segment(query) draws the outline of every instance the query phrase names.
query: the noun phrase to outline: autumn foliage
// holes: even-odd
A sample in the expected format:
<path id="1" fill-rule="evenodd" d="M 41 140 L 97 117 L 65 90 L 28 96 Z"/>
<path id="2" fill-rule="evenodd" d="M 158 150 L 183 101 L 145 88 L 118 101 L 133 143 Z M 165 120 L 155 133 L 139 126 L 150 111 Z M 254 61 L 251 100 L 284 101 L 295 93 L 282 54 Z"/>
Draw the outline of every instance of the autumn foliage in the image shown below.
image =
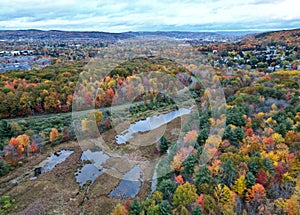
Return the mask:
<path id="1" fill-rule="evenodd" d="M 262 200 L 265 196 L 265 191 L 264 187 L 260 184 L 256 183 L 258 184 L 253 185 L 251 189 L 248 189 L 245 198 L 246 196 L 246 201 L 251 202 L 258 201 L 258 202 Z"/>
<path id="2" fill-rule="evenodd" d="M 53 127 L 50 133 L 50 138 L 48 139 L 52 142 L 53 142 L 58 138 L 58 134 L 59 134 L 58 130 L 54 128 Z"/>

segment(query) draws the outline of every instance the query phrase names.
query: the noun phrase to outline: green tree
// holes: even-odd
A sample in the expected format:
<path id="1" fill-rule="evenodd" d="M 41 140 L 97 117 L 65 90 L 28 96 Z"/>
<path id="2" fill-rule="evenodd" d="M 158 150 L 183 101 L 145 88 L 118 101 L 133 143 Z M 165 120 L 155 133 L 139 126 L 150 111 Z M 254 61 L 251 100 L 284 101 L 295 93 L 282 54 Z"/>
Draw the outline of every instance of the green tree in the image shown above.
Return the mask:
<path id="1" fill-rule="evenodd" d="M 285 135 L 287 131 L 287 127 L 286 124 L 282 123 L 281 123 L 277 125 L 274 129 L 275 132 L 281 134 L 282 136 L 286 136 Z"/>
<path id="2" fill-rule="evenodd" d="M 268 158 L 263 158 L 263 166 L 265 169 L 265 170 L 269 171 L 269 173 L 273 174 L 274 173 L 274 169 L 272 161 Z"/>
<path id="3" fill-rule="evenodd" d="M 232 135 L 233 137 L 233 131 L 232 133 L 231 126 L 229 125 L 227 125 L 224 131 L 222 139 L 225 140 L 226 139 L 227 140 L 231 140 Z"/>
<path id="4" fill-rule="evenodd" d="M 147 208 L 147 213 L 145 214 L 150 215 L 159 215 L 160 214 L 160 210 L 159 205 L 153 205 L 155 206 L 151 206 Z"/>
<path id="5" fill-rule="evenodd" d="M 211 179 L 210 172 L 210 170 L 209 170 L 207 165 L 204 165 L 200 167 L 199 168 L 195 175 L 195 183 L 197 187 L 202 184 L 208 183 L 206 184 L 210 183 Z"/>
<path id="6" fill-rule="evenodd" d="M 254 66 L 258 63 L 258 60 L 255 56 L 251 56 L 250 58 L 250 62 L 251 66 L 255 67 Z"/>
<path id="7" fill-rule="evenodd" d="M 191 215 L 204 215 L 203 211 L 202 213 L 202 208 L 198 205 L 197 204 L 191 212 Z"/>
<path id="8" fill-rule="evenodd" d="M 235 129 L 234 130 L 233 134 L 236 141 L 242 141 L 245 135 L 244 130 L 241 128 L 239 127 Z"/>
<path id="9" fill-rule="evenodd" d="M 214 198 L 210 195 L 204 195 L 204 200 L 203 198 L 204 203 L 204 207 L 205 211 L 209 211 L 212 212 L 213 215 L 217 209 L 217 206 Z"/>
<path id="10" fill-rule="evenodd" d="M 13 136 L 17 136 L 23 133 L 23 129 L 22 128 L 19 124 L 20 123 L 15 122 L 11 122 L 10 125 L 11 132 L 10 132 Z"/>
<path id="11" fill-rule="evenodd" d="M 142 211 L 142 207 L 140 203 L 137 199 L 135 199 L 131 202 L 130 207 L 129 214 L 132 215 L 140 215 L 140 214 Z"/>
<path id="12" fill-rule="evenodd" d="M 162 192 L 164 199 L 166 199 L 171 198 L 171 197 L 174 192 L 176 188 L 176 184 L 171 180 L 169 179 L 165 179 L 163 180 L 159 183 L 159 184 L 157 188 L 158 191 Z"/>
<path id="13" fill-rule="evenodd" d="M 168 147 L 169 143 L 165 137 L 166 136 L 162 136 L 160 139 L 159 145 L 159 149 L 161 153 L 165 153 L 168 149 L 169 145 Z"/>
<path id="14" fill-rule="evenodd" d="M 222 166 L 223 170 L 223 180 L 226 185 L 229 186 L 233 183 L 237 173 L 237 169 L 235 167 L 231 159 L 228 159 L 224 162 L 223 162 L 221 166 Z"/>
<path id="15" fill-rule="evenodd" d="M 12 137 L 11 130 L 9 123 L 6 122 L 8 121 L 3 120 L 1 121 L 0 122 L 0 150 L 3 150 L 4 145 L 8 142 L 11 137 Z"/>
<path id="16" fill-rule="evenodd" d="M 267 68 L 268 66 L 268 64 L 264 62 L 259 62 L 257 65 L 258 68 Z"/>
<path id="17" fill-rule="evenodd" d="M 0 162 L 0 176 L 4 176 L 5 175 L 9 172 L 10 168 L 10 166 L 2 161 L 1 159 Z"/>
<path id="18" fill-rule="evenodd" d="M 245 175 L 246 185 L 248 189 L 252 187 L 256 182 L 256 178 L 254 174 L 253 173 L 249 171 L 246 175 L 246 177 Z"/>
<path id="19" fill-rule="evenodd" d="M 1 121 L 0 122 L 0 135 L 1 137 L 6 136 L 8 136 L 10 139 L 11 135 L 10 137 L 11 133 L 11 128 L 8 122 L 4 120 L 3 120 Z"/>
<path id="20" fill-rule="evenodd" d="M 231 126 L 229 125 L 227 126 L 226 127 L 224 131 L 223 138 L 222 138 L 223 140 L 226 139 L 232 142 L 235 142 L 242 141 L 245 135 L 245 134 L 242 128 L 239 127 L 234 129 L 231 129 Z"/>
<path id="21" fill-rule="evenodd" d="M 199 145 L 203 145 L 208 138 L 209 134 L 208 136 L 208 130 L 205 128 L 203 129 L 199 132 L 198 138 L 197 136 L 197 141 Z"/>
<path id="22" fill-rule="evenodd" d="M 171 214 L 172 207 L 168 201 L 164 200 L 159 204 L 159 211 L 161 215 L 171 215 L 172 213 Z"/>
<path id="23" fill-rule="evenodd" d="M 10 196 L 2 196 L 0 199 L 0 214 L 8 214 L 9 209 L 14 205 L 12 204 L 16 201 L 13 199 L 12 200 Z"/>
<path id="24" fill-rule="evenodd" d="M 229 125 L 231 124 L 236 126 L 240 126 L 240 127 L 245 125 L 246 123 L 246 119 L 242 116 L 245 114 L 244 110 L 240 107 L 234 106 L 227 110 L 226 119 L 226 124 Z"/>
<path id="25" fill-rule="evenodd" d="M 251 159 L 253 160 L 252 161 L 248 163 L 248 167 L 250 171 L 256 175 L 261 167 L 259 160 L 259 158 L 255 157 Z"/>
<path id="26" fill-rule="evenodd" d="M 194 167 L 196 164 L 198 160 L 195 155 L 196 154 L 193 153 L 189 154 L 185 161 L 183 163 L 184 171 L 188 173 L 189 174 L 193 174 L 194 172 Z"/>

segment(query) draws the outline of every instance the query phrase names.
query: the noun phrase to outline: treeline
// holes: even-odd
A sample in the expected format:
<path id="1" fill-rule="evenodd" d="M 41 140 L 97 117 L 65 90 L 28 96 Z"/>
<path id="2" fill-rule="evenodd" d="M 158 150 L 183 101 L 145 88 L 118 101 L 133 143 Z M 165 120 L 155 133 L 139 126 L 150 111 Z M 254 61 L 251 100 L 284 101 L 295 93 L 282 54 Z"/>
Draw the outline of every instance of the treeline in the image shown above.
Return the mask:
<path id="1" fill-rule="evenodd" d="M 37 115 L 43 113 L 54 113 L 71 111 L 72 105 L 72 95 L 75 89 L 80 72 L 82 72 L 84 65 L 80 62 L 67 65 L 56 65 L 47 67 L 39 70 L 23 71 L 16 71 L 5 73 L 0 76 L 0 118 L 8 118 L 32 115 Z"/>
<path id="2" fill-rule="evenodd" d="M 79 74 L 85 70 L 85 63 L 81 62 L 66 64 L 58 64 L 44 68 L 40 70 L 22 71 L 14 71 L 0 75 L 0 118 L 8 118 L 42 114 L 68 112 L 72 110 L 73 96 L 74 93 L 84 93 L 84 98 L 78 102 L 82 103 L 84 107 L 101 107 L 110 106 L 113 99 L 118 100 L 117 96 L 127 99 L 141 99 L 139 98 L 133 98 L 135 91 L 140 90 L 140 88 L 133 86 L 132 82 L 136 74 L 149 71 L 167 72 L 171 74 L 176 74 L 184 69 L 172 61 L 161 59 L 150 59 L 138 58 L 123 64 L 115 68 L 102 78 L 101 71 L 94 70 L 88 73 L 82 73 L 79 80 Z M 151 84 L 151 80 L 144 83 L 137 78 L 141 85 L 145 84 L 147 85 Z M 148 91 L 147 96 L 158 93 Z M 154 77 L 153 81 L 158 82 L 157 77 Z M 116 92 L 122 86 L 124 90 Z M 80 103 L 76 106 L 80 109 Z"/>

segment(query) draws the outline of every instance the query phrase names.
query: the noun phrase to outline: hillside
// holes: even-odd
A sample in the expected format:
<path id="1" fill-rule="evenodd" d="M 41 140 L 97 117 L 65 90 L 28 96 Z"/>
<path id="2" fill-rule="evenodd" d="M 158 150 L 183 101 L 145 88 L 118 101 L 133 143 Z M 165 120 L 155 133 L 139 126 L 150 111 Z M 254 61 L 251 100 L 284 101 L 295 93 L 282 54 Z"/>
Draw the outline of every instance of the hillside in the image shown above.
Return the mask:
<path id="1" fill-rule="evenodd" d="M 260 33 L 253 36 L 240 41 L 239 45 L 244 45 L 248 44 L 249 45 L 255 45 L 257 46 L 262 45 L 262 46 L 278 44 L 286 46 L 299 46 L 300 44 L 300 29 L 294 29 L 292 30 L 285 30 L 269 32 Z"/>
<path id="2" fill-rule="evenodd" d="M 53 40 L 64 39 L 62 40 L 78 39 L 82 40 L 87 39 L 112 40 L 120 40 L 132 38 L 137 37 L 167 37 L 179 39 L 189 39 L 194 38 L 192 39 L 207 38 L 221 38 L 226 36 L 217 33 L 207 32 L 189 32 L 169 31 L 171 32 L 166 31 L 146 32 L 131 32 L 115 33 L 95 31 L 65 31 L 53 30 L 45 31 L 33 29 L 28 30 L 0 30 L 0 40 L 13 40 L 22 39 L 45 40 Z"/>
<path id="3" fill-rule="evenodd" d="M 70 39 L 81 39 L 79 40 L 88 39 L 113 40 L 120 39 L 127 39 L 131 37 L 130 35 L 122 33 L 113 33 L 94 31 L 89 32 L 79 31 L 61 31 L 55 30 L 45 31 L 32 29 L 30 30 L 1 30 L 0 33 L 0 40 L 6 40 L 23 39 L 44 40 Z"/>

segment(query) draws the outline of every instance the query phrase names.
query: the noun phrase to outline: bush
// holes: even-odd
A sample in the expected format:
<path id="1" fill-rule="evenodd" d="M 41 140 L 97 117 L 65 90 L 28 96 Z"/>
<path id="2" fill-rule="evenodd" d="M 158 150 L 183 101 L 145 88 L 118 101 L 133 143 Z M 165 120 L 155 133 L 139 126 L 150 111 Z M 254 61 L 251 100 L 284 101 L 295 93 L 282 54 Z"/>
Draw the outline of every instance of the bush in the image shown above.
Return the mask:
<path id="1" fill-rule="evenodd" d="M 3 176 L 7 174 L 10 170 L 10 166 L 6 163 L 1 160 L 0 161 L 0 176 Z"/>
<path id="2" fill-rule="evenodd" d="M 13 201 L 9 196 L 2 196 L 0 199 L 0 214 L 7 214 L 9 210 L 12 206 L 12 203 L 14 203 L 14 199 Z"/>

